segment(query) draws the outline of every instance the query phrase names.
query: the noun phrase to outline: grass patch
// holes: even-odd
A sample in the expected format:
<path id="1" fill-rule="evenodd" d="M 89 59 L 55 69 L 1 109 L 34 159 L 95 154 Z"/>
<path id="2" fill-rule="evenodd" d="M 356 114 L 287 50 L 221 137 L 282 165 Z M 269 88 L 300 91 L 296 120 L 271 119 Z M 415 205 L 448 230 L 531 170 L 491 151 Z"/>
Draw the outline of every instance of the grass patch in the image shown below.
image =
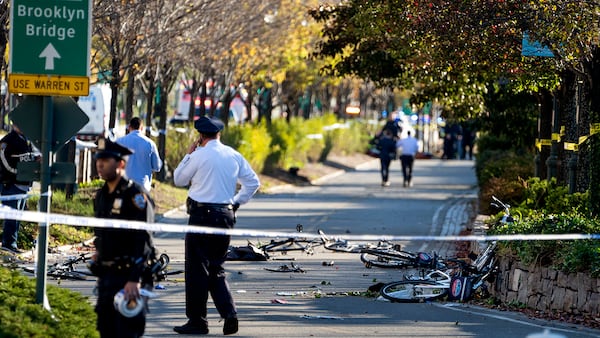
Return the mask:
<path id="1" fill-rule="evenodd" d="M 18 271 L 12 271 L 0 266 L 0 337 L 12 338 L 25 337 L 100 337 L 95 327 L 96 315 L 92 306 L 87 298 L 75 292 L 50 285 L 47 288 L 47 296 L 52 307 L 51 311 L 45 310 L 41 304 L 36 304 L 35 299 L 36 293 L 34 280 L 21 275 Z"/>
<path id="2" fill-rule="evenodd" d="M 102 185 L 104 181 L 96 180 L 91 183 L 78 187 L 77 193 L 69 200 L 63 191 L 58 190 L 53 192 L 50 208 L 52 213 L 65 214 L 89 217 L 93 217 L 94 213 L 93 206 L 93 200 L 96 192 Z M 151 196 L 155 202 L 157 215 L 161 215 L 170 210 L 178 207 L 184 204 L 187 197 L 187 188 L 183 188 L 175 187 L 167 183 L 154 182 L 154 187 L 151 192 Z M 57 247 L 68 244 L 80 243 L 90 239 L 93 235 L 93 228 L 89 227 L 81 227 L 57 224 L 52 224 L 49 233 L 49 247 Z M 38 234 L 38 223 L 21 222 L 21 227 L 19 232 L 18 245 L 21 249 L 30 250 L 33 246 Z M 34 196 L 28 200 L 28 210 L 37 210 L 39 202 L 39 196 Z"/>

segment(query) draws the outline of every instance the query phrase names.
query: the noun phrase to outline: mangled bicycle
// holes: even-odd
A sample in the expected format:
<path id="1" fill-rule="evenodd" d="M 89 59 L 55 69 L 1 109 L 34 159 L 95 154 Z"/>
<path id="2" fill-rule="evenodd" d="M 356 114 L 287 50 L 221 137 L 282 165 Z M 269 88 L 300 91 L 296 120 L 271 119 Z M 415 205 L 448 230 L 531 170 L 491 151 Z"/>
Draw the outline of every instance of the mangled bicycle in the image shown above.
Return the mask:
<path id="1" fill-rule="evenodd" d="M 493 241 L 486 248 L 471 264 L 459 259 L 444 259 L 445 270 L 433 269 L 419 276 L 405 276 L 405 280 L 392 282 L 382 286 L 380 293 L 382 297 L 395 302 L 421 302 L 439 299 L 447 296 L 448 300 L 466 301 L 470 299 L 477 293 L 483 298 L 488 296 L 486 281 L 492 281 L 497 273 L 495 250 L 498 242 Z"/>
<path id="2" fill-rule="evenodd" d="M 48 266 L 46 273 L 48 277 L 51 277 L 57 280 L 86 280 L 90 277 L 96 276 L 92 272 L 93 268 L 90 266 L 93 262 L 91 253 L 82 253 L 78 255 L 68 257 L 63 261 L 59 261 Z M 170 270 L 169 266 L 170 260 L 169 256 L 163 253 L 147 267 L 146 272 L 155 282 L 166 280 L 168 276 L 183 273 L 183 270 Z M 35 275 L 37 272 L 35 267 L 24 266 L 26 267 L 22 267 L 23 271 Z M 80 268 L 80 263 L 85 263 L 85 269 Z"/>

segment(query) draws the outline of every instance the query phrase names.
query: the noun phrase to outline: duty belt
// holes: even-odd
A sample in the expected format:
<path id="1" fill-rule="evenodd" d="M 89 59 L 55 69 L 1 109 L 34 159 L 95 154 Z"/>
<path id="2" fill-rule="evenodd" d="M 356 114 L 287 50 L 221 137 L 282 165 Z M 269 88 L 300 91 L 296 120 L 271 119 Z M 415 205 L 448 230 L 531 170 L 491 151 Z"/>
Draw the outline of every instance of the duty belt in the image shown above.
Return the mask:
<path id="1" fill-rule="evenodd" d="M 233 210 L 234 208 L 235 207 L 231 204 L 209 203 L 201 202 L 197 202 L 194 200 L 188 197 L 186 202 L 188 206 L 188 208 L 199 208 L 220 209 L 224 209 Z"/>

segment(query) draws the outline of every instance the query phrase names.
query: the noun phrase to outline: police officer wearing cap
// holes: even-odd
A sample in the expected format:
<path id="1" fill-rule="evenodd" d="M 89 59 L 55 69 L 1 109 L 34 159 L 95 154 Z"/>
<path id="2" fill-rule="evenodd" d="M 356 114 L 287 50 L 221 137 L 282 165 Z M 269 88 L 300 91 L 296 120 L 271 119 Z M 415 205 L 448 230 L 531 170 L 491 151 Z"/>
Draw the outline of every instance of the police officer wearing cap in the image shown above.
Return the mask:
<path id="1" fill-rule="evenodd" d="M 147 308 L 132 317 L 126 317 L 115 309 L 113 302 L 115 295 L 123 290 L 122 295 L 132 309 L 140 297 L 140 287 L 151 287 L 152 281 L 142 277 L 149 261 L 155 256 L 150 233 L 143 230 L 124 229 L 98 226 L 95 230 L 95 243 L 96 251 L 90 269 L 98 276 L 97 287 L 98 296 L 96 311 L 98 316 L 97 327 L 101 337 L 140 337 L 144 334 Z M 99 139 L 96 157 L 96 166 L 98 174 L 105 182 L 104 186 L 96 192 L 94 203 L 95 217 L 143 221 L 147 221 L 152 209 L 151 200 L 139 185 L 124 177 L 126 161 L 126 156 L 132 153 L 129 149 L 107 139 Z"/>
<path id="2" fill-rule="evenodd" d="M 232 229 L 236 221 L 235 212 L 240 205 L 247 203 L 256 192 L 260 185 L 258 177 L 244 157 L 234 149 L 220 142 L 220 133 L 225 125 L 217 119 L 204 116 L 194 123 L 201 137 L 189 147 L 188 152 L 174 171 L 174 183 L 178 186 L 189 186 L 187 203 L 189 218 L 188 224 L 225 229 Z M 185 263 L 186 315 L 189 321 L 181 326 L 174 327 L 174 331 L 183 334 L 208 334 L 207 307 L 209 292 L 219 313 L 224 320 L 223 333 L 226 335 L 238 332 L 237 310 L 227 282 L 223 265 L 225 260 L 230 241 L 230 236 L 222 235 L 209 235 L 198 233 L 187 233 L 185 239 Z M 238 182 L 242 188 L 236 190 Z"/>

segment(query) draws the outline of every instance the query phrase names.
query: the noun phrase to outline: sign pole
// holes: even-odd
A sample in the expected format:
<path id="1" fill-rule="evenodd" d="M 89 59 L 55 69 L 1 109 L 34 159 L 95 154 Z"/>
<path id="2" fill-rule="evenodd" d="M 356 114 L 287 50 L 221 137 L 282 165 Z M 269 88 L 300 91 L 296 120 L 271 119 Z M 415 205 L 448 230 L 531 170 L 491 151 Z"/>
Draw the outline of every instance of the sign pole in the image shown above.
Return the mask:
<path id="1" fill-rule="evenodd" d="M 29 95 L 11 113 L 11 117 L 24 132 L 27 137 L 37 141 L 42 154 L 41 164 L 28 165 L 24 163 L 20 164 L 17 175 L 30 181 L 35 181 L 39 174 L 41 195 L 38 208 L 39 212 L 50 213 L 51 182 L 75 181 L 75 167 L 61 163 L 56 163 L 54 179 L 52 173 L 53 153 L 87 123 L 89 119 L 73 100 L 64 100 L 59 97 L 76 96 L 87 96 L 89 92 L 90 58 L 92 15 L 92 0 L 54 0 L 50 1 L 28 0 L 11 0 L 10 7 L 9 70 L 8 85 L 9 92 Z M 49 310 L 50 306 L 46 296 L 47 254 L 49 227 L 48 221 L 40 224 L 37 245 L 38 260 L 36 270 L 36 302 Z M 54 118 L 59 118 L 56 124 L 60 126 L 59 130 L 54 131 Z M 40 107 L 42 115 L 41 129 L 39 119 Z"/>
<path id="2" fill-rule="evenodd" d="M 39 211 L 49 213 L 50 211 L 49 205 L 51 176 L 50 170 L 52 162 L 51 142 L 53 138 L 53 117 L 54 103 L 53 97 L 49 96 L 43 96 L 42 121 L 41 150 L 42 155 L 41 159 L 40 184 L 41 196 L 39 202 Z M 49 227 L 51 225 L 46 222 L 39 227 L 39 231 L 37 244 L 38 260 L 37 264 L 36 297 L 36 302 L 43 305 L 48 311 L 50 306 L 46 299 L 47 254 Z"/>

